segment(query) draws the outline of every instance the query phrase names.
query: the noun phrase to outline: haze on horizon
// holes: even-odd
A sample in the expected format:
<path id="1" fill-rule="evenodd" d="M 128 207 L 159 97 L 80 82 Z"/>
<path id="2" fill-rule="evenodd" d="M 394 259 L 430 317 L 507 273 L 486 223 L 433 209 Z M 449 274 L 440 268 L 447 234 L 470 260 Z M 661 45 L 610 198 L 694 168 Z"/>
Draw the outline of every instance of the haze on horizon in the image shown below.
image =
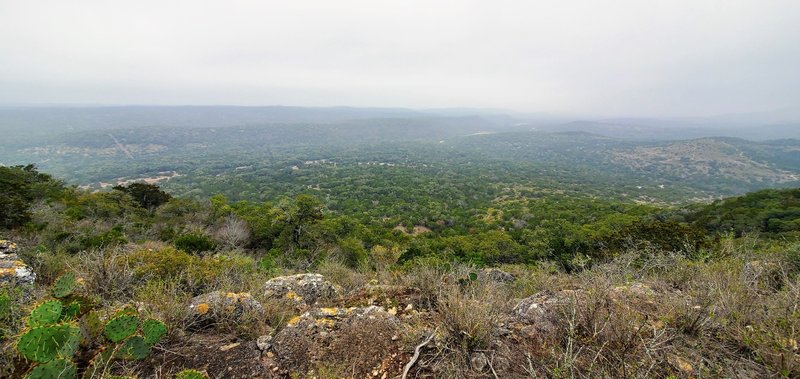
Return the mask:
<path id="1" fill-rule="evenodd" d="M 211 1 L 106 1 L 0 0 L 0 104 L 71 104 L 236 105 L 361 106 L 425 108 L 448 107 L 490 107 L 532 112 L 618 116 L 688 116 L 772 110 L 800 105 L 800 22 L 800 2 L 790 0 L 672 1 L 578 1 L 544 2 L 459 0 L 455 1 Z"/>

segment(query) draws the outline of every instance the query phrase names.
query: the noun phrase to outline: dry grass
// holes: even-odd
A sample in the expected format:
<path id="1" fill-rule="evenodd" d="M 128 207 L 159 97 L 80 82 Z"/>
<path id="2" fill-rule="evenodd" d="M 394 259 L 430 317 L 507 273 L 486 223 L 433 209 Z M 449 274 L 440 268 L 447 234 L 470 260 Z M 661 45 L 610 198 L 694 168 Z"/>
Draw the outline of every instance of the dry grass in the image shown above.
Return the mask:
<path id="1" fill-rule="evenodd" d="M 765 245 L 751 238 L 737 240 L 724 240 L 711 258 L 699 259 L 677 252 L 659 252 L 643 244 L 578 274 L 567 274 L 547 265 L 501 267 L 518 278 L 512 283 L 505 284 L 469 277 L 477 268 L 466 265 L 419 264 L 402 268 L 390 265 L 394 253 L 384 251 L 387 260 L 354 270 L 331 259 L 314 268 L 348 293 L 376 279 L 382 284 L 413 288 L 414 311 L 401 317 L 404 351 L 411 351 L 420 338 L 436 330 L 435 342 L 425 349 L 412 374 L 439 377 L 635 378 L 654 377 L 800 377 L 800 308 L 799 243 Z M 195 316 L 186 306 L 192 297 L 209 291 L 250 292 L 263 305 L 263 311 L 235 318 L 221 318 L 202 333 L 230 334 L 244 342 L 283 327 L 299 311 L 288 301 L 262 298 L 259 290 L 272 273 L 257 270 L 257 260 L 240 252 L 202 257 L 183 254 L 162 244 L 90 250 L 73 256 L 46 252 L 32 255 L 45 284 L 63 270 L 76 271 L 83 280 L 83 291 L 95 297 L 101 306 L 114 307 L 132 303 L 170 324 L 170 333 L 166 343 L 177 345 L 199 331 Z M 327 354 L 329 366 L 315 368 L 317 376 L 345 377 L 371 364 L 377 364 L 390 346 L 379 324 L 368 326 L 353 324 L 344 329 Z M 523 326 L 517 327 L 509 313 L 518 300 L 543 291 L 570 294 L 557 309 L 553 333 L 530 334 Z M 27 299 L 15 298 L 14 302 L 24 308 L 43 295 L 40 290 Z M 11 321 L 5 335 L 16 333 L 21 326 Z M 487 366 L 475 365 L 475 357 L 486 357 Z"/>

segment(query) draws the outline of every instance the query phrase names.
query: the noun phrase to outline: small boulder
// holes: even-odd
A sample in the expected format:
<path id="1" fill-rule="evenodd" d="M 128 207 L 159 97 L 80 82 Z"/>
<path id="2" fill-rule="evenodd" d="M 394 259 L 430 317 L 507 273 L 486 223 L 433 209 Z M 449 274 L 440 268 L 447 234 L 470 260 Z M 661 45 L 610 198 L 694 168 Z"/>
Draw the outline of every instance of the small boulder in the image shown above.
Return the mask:
<path id="1" fill-rule="evenodd" d="M 558 292 L 546 291 L 540 292 L 520 301 L 512 310 L 512 319 L 521 325 L 524 332 L 532 337 L 545 338 L 552 336 L 557 332 L 559 324 L 564 308 L 570 304 L 582 291 L 578 290 L 563 290 Z"/>
<path id="2" fill-rule="evenodd" d="M 264 351 L 266 351 L 270 349 L 272 345 L 271 343 L 273 338 L 272 335 L 263 335 L 259 337 L 258 337 L 256 341 L 256 344 L 259 350 Z"/>
<path id="3" fill-rule="evenodd" d="M 492 281 L 500 283 L 510 283 L 515 281 L 517 279 L 514 275 L 504 271 L 497 268 L 485 268 L 480 271 L 480 277 Z"/>
<path id="4" fill-rule="evenodd" d="M 259 313 L 263 312 L 263 306 L 248 293 L 236 293 L 220 291 L 215 291 L 207 294 L 200 295 L 192 299 L 189 306 L 190 309 L 199 319 L 212 320 L 219 317 L 231 317 L 235 319 L 240 318 L 247 313 Z"/>
<path id="5" fill-rule="evenodd" d="M 0 240 L 0 254 L 16 254 L 17 252 L 17 244 L 13 242 L 6 240 Z"/>
<path id="6" fill-rule="evenodd" d="M 558 292 L 546 291 L 540 292 L 522 300 L 513 308 L 512 314 L 518 322 L 529 324 L 540 322 L 550 317 L 556 315 L 560 307 L 567 305 L 570 301 L 579 291 L 571 290 L 563 290 Z"/>
<path id="7" fill-rule="evenodd" d="M 485 354 L 481 352 L 473 352 L 470 357 L 470 365 L 472 369 L 476 372 L 483 372 L 486 368 L 488 364 L 488 360 Z"/>
<path id="8" fill-rule="evenodd" d="M 0 240 L 0 283 L 23 284 L 30 284 L 36 281 L 36 275 L 30 267 L 20 260 L 16 253 L 17 251 L 17 245 L 10 241 L 4 240 Z"/>
<path id="9" fill-rule="evenodd" d="M 266 298 L 277 299 L 288 299 L 300 305 L 314 305 L 319 302 L 327 302 L 339 297 L 339 290 L 332 284 L 325 279 L 322 275 L 313 273 L 295 275 L 276 277 L 266 282 L 264 288 L 264 293 Z"/>
<path id="10" fill-rule="evenodd" d="M 681 372 L 684 376 L 691 377 L 694 373 L 694 368 L 692 364 L 686 359 L 682 357 L 675 355 L 670 355 L 667 360 L 670 364 Z"/>

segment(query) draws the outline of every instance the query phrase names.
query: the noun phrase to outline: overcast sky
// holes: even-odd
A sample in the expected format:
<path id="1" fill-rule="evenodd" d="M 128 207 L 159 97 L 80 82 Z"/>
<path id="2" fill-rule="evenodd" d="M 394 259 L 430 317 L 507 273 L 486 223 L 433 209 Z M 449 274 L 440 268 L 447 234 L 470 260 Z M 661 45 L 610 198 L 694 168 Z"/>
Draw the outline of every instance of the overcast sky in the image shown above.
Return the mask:
<path id="1" fill-rule="evenodd" d="M 198 104 L 439 107 L 485 107 L 570 114 L 661 116 L 701 115 L 766 110 L 800 105 L 800 0 L 583 1 L 423 0 L 216 1 L 0 0 L 0 103 Z"/>

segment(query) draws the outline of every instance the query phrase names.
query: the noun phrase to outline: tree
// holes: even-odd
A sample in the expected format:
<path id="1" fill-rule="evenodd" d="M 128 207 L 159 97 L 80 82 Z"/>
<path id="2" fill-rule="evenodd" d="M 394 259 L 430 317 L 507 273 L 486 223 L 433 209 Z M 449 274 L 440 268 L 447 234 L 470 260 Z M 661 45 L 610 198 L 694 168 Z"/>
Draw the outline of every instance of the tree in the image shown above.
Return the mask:
<path id="1" fill-rule="evenodd" d="M 63 190 L 63 184 L 46 174 L 39 173 L 34 165 L 14 166 L 10 167 L 0 166 L 0 227 L 7 228 L 12 228 L 21 226 L 30 220 L 30 208 L 33 202 L 37 200 L 57 197 Z"/>
<path id="2" fill-rule="evenodd" d="M 226 248 L 235 249 L 241 248 L 247 244 L 250 237 L 250 232 L 247 223 L 233 214 L 229 214 L 224 220 L 221 225 L 217 230 L 216 236 Z"/>
<path id="3" fill-rule="evenodd" d="M 124 186 L 122 185 L 114 186 L 113 189 L 127 193 L 143 208 L 152 210 L 169 201 L 171 197 L 169 194 L 162 190 L 157 185 L 137 182 Z"/>

